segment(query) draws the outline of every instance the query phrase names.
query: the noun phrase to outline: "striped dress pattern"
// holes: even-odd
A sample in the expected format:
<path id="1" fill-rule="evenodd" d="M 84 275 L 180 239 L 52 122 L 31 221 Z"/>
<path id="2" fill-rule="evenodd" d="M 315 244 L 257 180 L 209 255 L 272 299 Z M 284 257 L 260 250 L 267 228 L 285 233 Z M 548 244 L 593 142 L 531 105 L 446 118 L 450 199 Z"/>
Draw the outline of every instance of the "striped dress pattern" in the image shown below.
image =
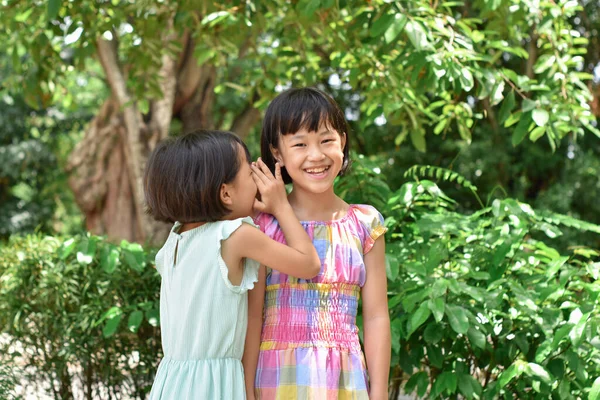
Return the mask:
<path id="1" fill-rule="evenodd" d="M 255 393 L 258 399 L 368 399 L 368 377 L 364 358 L 359 340 L 356 318 L 361 289 L 365 282 L 367 274 L 363 256 L 369 252 L 377 239 L 386 232 L 381 214 L 371 205 L 350 205 L 347 214 L 341 219 L 329 221 L 300 221 L 318 251 L 322 267 L 318 276 L 310 280 L 300 279 L 269 269 L 267 274 L 263 325 L 255 385 Z M 259 214 L 255 219 L 256 223 L 269 237 L 286 244 L 284 235 L 275 218 L 267 214 Z"/>

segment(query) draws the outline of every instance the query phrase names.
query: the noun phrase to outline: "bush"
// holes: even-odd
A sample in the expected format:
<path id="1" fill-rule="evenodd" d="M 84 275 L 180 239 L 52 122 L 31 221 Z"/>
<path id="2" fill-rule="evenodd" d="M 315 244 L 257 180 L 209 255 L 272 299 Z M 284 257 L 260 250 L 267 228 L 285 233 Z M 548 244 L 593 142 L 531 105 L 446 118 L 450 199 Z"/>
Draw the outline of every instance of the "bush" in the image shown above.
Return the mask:
<path id="1" fill-rule="evenodd" d="M 89 398 L 98 396 L 114 398 L 145 398 L 150 388 L 157 365 L 161 357 L 158 314 L 159 276 L 150 263 L 154 256 L 153 252 L 145 252 L 140 245 L 123 242 L 117 247 L 101 238 L 87 235 L 63 239 L 39 236 L 13 237 L 0 251 L 0 328 L 9 335 L 10 341 L 0 352 L 18 360 L 24 367 L 20 379 L 32 383 L 52 385 L 48 392 L 56 399 L 66 399 L 75 396 Z M 82 393 L 74 393 L 74 387 L 81 387 Z"/>
<path id="2" fill-rule="evenodd" d="M 17 384 L 17 379 L 14 372 L 12 365 L 8 364 L 0 364 L 0 399 L 9 400 L 14 400 L 21 399 L 15 393 L 15 388 Z"/>
<path id="3" fill-rule="evenodd" d="M 562 215 L 536 211 L 528 205 L 509 198 L 495 201 L 485 206 L 471 183 L 451 171 L 433 167 L 415 167 L 408 171 L 407 177 L 414 178 L 392 193 L 378 174 L 378 163 L 367 161 L 356 166 L 352 177 L 338 185 L 348 200 L 366 201 L 378 206 L 387 218 L 387 269 L 392 330 L 393 362 L 391 398 L 395 398 L 401 390 L 426 398 L 509 399 L 552 399 L 598 398 L 600 384 L 600 343 L 598 339 L 600 315 L 597 299 L 600 292 L 600 265 L 597 251 L 574 245 L 566 255 L 552 247 L 553 240 L 561 234 L 564 227 L 600 233 L 600 227 Z M 460 187 L 474 195 L 482 209 L 469 215 L 457 212 L 457 204 L 432 181 L 419 177 L 430 177 Z"/>

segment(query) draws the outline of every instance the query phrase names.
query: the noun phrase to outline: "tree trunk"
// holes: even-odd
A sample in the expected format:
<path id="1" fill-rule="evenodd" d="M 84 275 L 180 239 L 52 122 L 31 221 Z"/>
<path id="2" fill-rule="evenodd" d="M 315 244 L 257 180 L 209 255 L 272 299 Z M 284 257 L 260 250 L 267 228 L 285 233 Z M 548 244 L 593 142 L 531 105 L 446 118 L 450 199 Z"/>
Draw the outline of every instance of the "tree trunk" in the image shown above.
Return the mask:
<path id="1" fill-rule="evenodd" d="M 178 61 L 163 55 L 159 76 L 163 97 L 159 99 L 149 99 L 150 109 L 148 115 L 142 115 L 127 87 L 126 69 L 119 65 L 117 41 L 97 40 L 97 51 L 113 96 L 107 99 L 87 128 L 83 139 L 70 155 L 67 170 L 70 174 L 69 182 L 77 203 L 85 215 L 86 227 L 92 234 L 107 235 L 109 239 L 117 241 L 123 239 L 142 243 L 161 244 L 167 234 L 169 226 L 154 221 L 144 212 L 143 171 L 149 154 L 160 140 L 167 136 L 172 117 L 181 119 L 184 133 L 201 128 L 209 129 L 213 127 L 212 117 L 216 76 L 216 68 L 211 65 L 198 65 L 193 55 L 194 43 L 187 32 L 183 38 L 183 51 Z M 239 130 L 240 136 L 245 136 L 260 117 L 259 112 L 248 106 L 241 115 L 236 118 L 233 128 Z"/>

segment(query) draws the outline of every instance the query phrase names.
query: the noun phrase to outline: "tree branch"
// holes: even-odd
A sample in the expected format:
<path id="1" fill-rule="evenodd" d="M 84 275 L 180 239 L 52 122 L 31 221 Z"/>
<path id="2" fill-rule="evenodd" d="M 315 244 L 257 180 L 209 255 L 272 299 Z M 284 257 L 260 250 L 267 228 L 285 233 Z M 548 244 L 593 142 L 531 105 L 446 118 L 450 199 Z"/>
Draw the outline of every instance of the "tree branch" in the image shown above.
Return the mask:
<path id="1" fill-rule="evenodd" d="M 173 107 L 175 100 L 176 85 L 177 81 L 176 74 L 176 62 L 166 51 L 162 57 L 162 64 L 158 74 L 159 80 L 159 84 L 162 94 L 162 98 L 156 99 L 152 102 L 151 111 L 152 118 L 150 124 L 152 134 L 150 142 L 150 149 L 153 149 L 157 142 L 167 137 L 173 112 Z M 164 37 L 164 46 L 166 47 L 171 40 L 175 40 L 175 36 L 173 33 Z M 166 29 L 172 30 L 173 20 L 171 19 Z"/>
<path id="2" fill-rule="evenodd" d="M 126 80 L 118 62 L 116 42 L 99 37 L 96 42 L 99 58 L 108 80 L 113 95 L 123 113 L 126 130 L 123 138 L 128 172 L 136 207 L 135 208 L 137 228 L 141 235 L 141 241 L 145 240 L 145 231 L 143 222 L 145 218 L 143 207 L 144 202 L 142 177 L 146 150 L 141 131 L 143 123 L 140 115 L 127 89 Z"/>

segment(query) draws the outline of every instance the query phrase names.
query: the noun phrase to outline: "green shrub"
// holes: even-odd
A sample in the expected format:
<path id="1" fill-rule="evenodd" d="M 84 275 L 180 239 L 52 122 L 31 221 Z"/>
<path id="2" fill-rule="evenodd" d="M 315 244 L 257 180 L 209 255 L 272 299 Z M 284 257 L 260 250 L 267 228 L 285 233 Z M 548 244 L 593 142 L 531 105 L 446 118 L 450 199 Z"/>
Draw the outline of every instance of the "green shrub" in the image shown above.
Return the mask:
<path id="1" fill-rule="evenodd" d="M 9 400 L 16 400 L 21 398 L 15 394 L 15 388 L 17 384 L 17 379 L 12 365 L 8 364 L 0 364 L 0 399 Z"/>
<path id="2" fill-rule="evenodd" d="M 0 249 L 0 327 L 11 339 L 0 352 L 18 360 L 24 366 L 22 379 L 30 383 L 54 382 L 51 392 L 55 399 L 73 398 L 73 382 L 78 381 L 87 399 L 102 394 L 111 398 L 145 398 L 161 356 L 158 317 L 159 276 L 151 264 L 154 254 L 145 252 L 140 245 L 123 242 L 119 245 L 113 245 L 98 237 L 88 235 L 64 239 L 38 236 L 14 237 Z M 24 351 L 17 353 L 13 350 L 21 346 Z"/>
<path id="3" fill-rule="evenodd" d="M 600 233 L 600 227 L 562 215 L 535 211 L 528 205 L 509 198 L 495 200 L 489 205 L 484 205 L 472 184 L 452 171 L 424 166 L 411 169 L 405 176 L 413 179 L 393 193 L 379 176 L 376 162 L 367 161 L 355 166 L 353 176 L 338 186 L 349 201 L 369 202 L 379 207 L 390 230 L 387 236 L 387 267 L 393 345 L 392 399 L 402 390 L 425 398 L 534 399 L 596 399 L 600 390 L 600 344 L 599 335 L 600 311 L 597 300 L 600 293 L 600 264 L 595 250 L 574 246 L 564 255 L 552 247 L 553 240 L 562 234 L 563 227 Z M 432 180 L 418 180 L 422 176 L 447 182 L 474 194 L 482 209 L 470 214 L 459 213 L 456 201 L 448 197 Z"/>

